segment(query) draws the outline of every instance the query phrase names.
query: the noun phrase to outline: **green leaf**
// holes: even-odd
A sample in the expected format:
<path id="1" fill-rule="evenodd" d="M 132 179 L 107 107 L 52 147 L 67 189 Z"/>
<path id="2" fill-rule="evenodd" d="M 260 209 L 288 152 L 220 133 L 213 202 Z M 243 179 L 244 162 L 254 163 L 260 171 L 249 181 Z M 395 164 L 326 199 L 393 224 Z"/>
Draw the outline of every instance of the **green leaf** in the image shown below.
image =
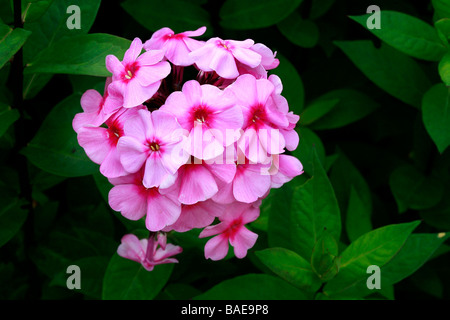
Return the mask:
<path id="1" fill-rule="evenodd" d="M 339 252 L 338 244 L 331 234 L 326 230 L 324 231 L 317 241 L 313 249 L 311 260 L 311 265 L 313 270 L 318 276 L 322 282 L 326 282 L 330 280 L 337 274 L 339 270 L 340 260 L 338 256 Z"/>
<path id="2" fill-rule="evenodd" d="M 270 248 L 255 252 L 256 256 L 260 259 L 263 264 L 280 277 L 296 287 L 306 292 L 315 293 L 321 285 L 321 283 L 319 279 L 313 271 L 309 262 L 293 251 L 283 248 Z"/>
<path id="3" fill-rule="evenodd" d="M 398 206 L 400 214 L 401 213 L 405 212 L 407 208 L 415 210 L 420 210 L 430 208 L 436 205 L 441 199 L 443 195 L 444 189 L 443 185 L 438 179 L 431 176 L 426 176 L 420 172 L 414 167 L 410 165 L 405 165 L 397 168 L 391 175 L 389 180 L 389 184 Z"/>
<path id="4" fill-rule="evenodd" d="M 105 274 L 103 282 L 103 291 L 102 298 L 105 300 L 150 300 L 157 296 L 157 295 L 166 284 L 171 274 L 173 268 L 173 264 L 168 264 L 158 265 L 151 271 L 147 271 L 140 263 L 123 258 L 116 254 L 114 254 L 110 261 Z"/>
<path id="5" fill-rule="evenodd" d="M 450 38 L 450 19 L 446 18 L 442 19 L 441 19 L 435 22 L 435 27 L 441 40 L 445 43 L 443 44 L 448 44 L 448 42 Z"/>
<path id="6" fill-rule="evenodd" d="M 432 4 L 435 10 L 435 14 L 440 18 L 450 18 L 450 5 L 447 0 L 432 0 Z"/>
<path id="7" fill-rule="evenodd" d="M 31 32 L 20 28 L 13 29 L 8 26 L 4 24 L 0 23 L 0 69 L 4 66 L 24 44 L 28 37 L 30 36 Z"/>
<path id="8" fill-rule="evenodd" d="M 87 157 L 84 151 L 79 145 L 77 140 L 77 136 L 71 125 L 75 114 L 82 111 L 80 104 L 81 95 L 75 94 L 70 96 L 58 104 L 49 114 L 46 118 L 35 136 L 21 152 L 27 157 L 29 161 L 39 168 L 53 174 L 68 177 L 82 176 L 92 174 L 98 170 L 98 166 Z"/>
<path id="9" fill-rule="evenodd" d="M 252 0 L 227 0 L 222 7 L 219 14 L 221 19 L 220 24 L 224 27 L 230 29 L 236 29 L 240 30 L 245 29 L 254 29 L 267 27 L 276 24 L 286 18 L 291 13 L 301 4 L 303 0 L 280 0 L 276 1 L 270 0 L 260 0 L 256 2 Z"/>
<path id="10" fill-rule="evenodd" d="M 337 104 L 328 112 L 309 126 L 314 130 L 334 129 L 345 126 L 349 124 L 357 121 L 365 117 L 379 107 L 379 105 L 366 95 L 358 91 L 351 89 L 339 89 L 328 92 L 316 100 L 317 102 L 338 99 Z"/>
<path id="11" fill-rule="evenodd" d="M 426 223 L 440 230 L 450 230 L 450 185 L 447 184 L 444 190 L 444 194 L 441 198 L 441 201 L 436 205 L 430 208 L 421 211 L 420 216 L 424 219 Z"/>
<path id="12" fill-rule="evenodd" d="M 450 53 L 447 53 L 442 59 L 439 64 L 438 68 L 439 74 L 442 80 L 446 86 L 450 86 Z"/>
<path id="13" fill-rule="evenodd" d="M 422 115 L 425 128 L 436 145 L 440 153 L 443 153 L 450 144 L 450 98 L 449 89 L 442 84 L 437 84 L 428 91 L 423 98 L 422 107 Z"/>
<path id="14" fill-rule="evenodd" d="M 32 22 L 38 20 L 47 10 L 51 4 L 52 4 L 53 0 L 25 0 L 27 1 L 22 1 L 22 21 L 25 23 Z"/>
<path id="15" fill-rule="evenodd" d="M 105 62 L 106 56 L 110 54 L 117 56 L 120 60 L 132 42 L 122 38 L 107 34 L 89 34 L 87 35 L 81 35 L 62 40 L 47 48 L 37 59 L 28 65 L 24 72 L 29 74 L 32 73 L 59 73 L 76 74 L 107 77 L 112 74 L 106 69 Z"/>
<path id="16" fill-rule="evenodd" d="M 27 210 L 21 208 L 27 203 L 18 198 L 6 197 L 3 193 L 0 203 L 0 247 L 7 243 L 20 229 L 25 221 L 27 217 Z"/>
<path id="17" fill-rule="evenodd" d="M 421 267 L 425 262 L 429 260 L 432 255 L 441 245 L 444 241 L 448 239 L 449 235 L 444 233 L 440 233 L 438 234 L 411 234 L 398 254 L 388 263 L 382 268 L 382 285 L 394 284 L 408 277 Z"/>
<path id="18" fill-rule="evenodd" d="M 312 48 L 318 43 L 320 34 L 316 23 L 310 20 L 303 20 L 301 16 L 298 11 L 293 11 L 290 15 L 280 22 L 277 26 L 281 33 L 290 41 L 294 44 L 306 48 Z"/>
<path id="19" fill-rule="evenodd" d="M 317 121 L 328 113 L 339 103 L 340 99 L 318 99 L 309 104 L 308 106 L 301 115 L 300 120 L 301 125 L 310 125 Z"/>
<path id="20" fill-rule="evenodd" d="M 341 223 L 339 207 L 331 184 L 316 154 L 313 163 L 313 177 L 304 184 L 294 188 L 291 210 L 293 228 L 291 236 L 297 251 L 303 258 L 310 260 L 314 247 L 324 231 L 327 230 L 334 239 L 340 239 L 341 227 Z"/>
<path id="21" fill-rule="evenodd" d="M 309 129 L 305 127 L 300 127 L 302 128 L 298 129 L 300 138 L 299 145 L 296 150 L 292 151 L 292 154 L 300 160 L 303 166 L 305 172 L 312 176 L 313 168 L 314 151 L 316 151 L 321 163 L 325 163 L 325 150 L 323 144 L 321 140 L 314 132 Z"/>
<path id="22" fill-rule="evenodd" d="M 100 6 L 101 0 L 77 0 L 76 5 L 80 7 L 81 17 L 80 21 L 81 25 L 81 29 L 68 29 L 66 24 L 69 16 L 67 12 L 68 6 L 72 4 L 66 0 L 53 0 L 51 4 L 42 16 L 38 19 L 31 22 L 25 22 L 24 28 L 33 32 L 24 46 L 24 60 L 25 64 L 36 60 L 41 53 L 48 47 L 62 39 L 82 34 L 87 34 L 95 20 L 98 10 Z M 24 74 L 24 99 L 32 99 L 47 83 L 52 78 L 52 74 Z M 68 53 L 67 50 L 64 55 Z"/>
<path id="23" fill-rule="evenodd" d="M 271 72 L 271 73 L 279 76 L 283 83 L 283 90 L 282 94 L 287 100 L 289 104 L 289 109 L 296 114 L 300 114 L 302 112 L 304 105 L 304 89 L 302 80 L 297 70 L 288 59 L 278 53 L 277 56 L 280 62 L 278 67 Z"/>
<path id="24" fill-rule="evenodd" d="M 141 0 L 128 0 L 121 4 L 125 11 L 129 14 L 144 27 L 153 32 L 165 27 L 169 27 L 176 33 L 180 33 L 189 30 L 195 30 L 202 26 L 207 26 L 206 36 L 212 34 L 212 30 L 209 13 L 199 5 L 190 1 L 174 0 L 151 1 Z"/>
<path id="25" fill-rule="evenodd" d="M 329 296 L 343 298 L 349 297 L 354 298 L 363 297 L 366 291 L 362 292 L 359 287 L 360 282 L 364 282 L 368 279 L 367 268 L 373 264 L 381 268 L 391 260 L 397 254 L 404 244 L 413 230 L 417 227 L 420 221 L 414 221 L 414 222 L 385 226 L 372 231 L 362 236 L 348 246 L 341 255 L 341 261 L 339 274 L 324 286 L 324 293 Z"/>
<path id="26" fill-rule="evenodd" d="M 363 201 L 360 197 L 354 186 L 352 184 L 351 189 L 346 218 L 346 231 L 349 239 L 353 242 L 362 235 L 372 230 L 371 215 L 372 207 L 367 205 Z"/>
<path id="27" fill-rule="evenodd" d="M 262 274 L 247 274 L 242 276 L 238 276 L 234 278 L 223 281 L 204 293 L 194 298 L 196 300 L 302 300 L 307 299 L 307 296 L 301 291 L 279 278 L 273 276 Z"/>
<path id="28" fill-rule="evenodd" d="M 431 84 L 425 74 L 416 61 L 383 43 L 380 49 L 376 49 L 371 41 L 365 40 L 360 41 L 340 41 L 334 42 L 367 77 L 379 87 L 388 93 L 404 102 L 413 106 L 419 108 L 423 94 L 428 90 Z"/>
<path id="29" fill-rule="evenodd" d="M 381 29 L 367 29 L 372 33 L 379 38 L 396 49 L 415 58 L 433 61 L 439 61 L 447 50 L 437 34 L 435 29 L 424 21 L 409 15 L 399 12 L 383 10 L 381 14 Z M 370 14 L 359 16 L 350 16 L 350 18 L 367 28 L 367 19 L 372 15 Z"/>
<path id="30" fill-rule="evenodd" d="M 8 106 L 2 103 L 0 103 L 0 138 L 14 122 L 19 119 L 20 115 L 17 109 L 12 109 Z"/>

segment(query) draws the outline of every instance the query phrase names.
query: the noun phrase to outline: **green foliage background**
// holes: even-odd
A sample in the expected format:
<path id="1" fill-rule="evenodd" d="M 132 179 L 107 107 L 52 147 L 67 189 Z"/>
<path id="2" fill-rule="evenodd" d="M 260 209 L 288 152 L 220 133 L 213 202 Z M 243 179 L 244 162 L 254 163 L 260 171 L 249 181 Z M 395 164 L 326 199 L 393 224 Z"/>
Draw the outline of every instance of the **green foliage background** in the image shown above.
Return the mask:
<path id="1" fill-rule="evenodd" d="M 428 299 L 450 299 L 450 247 L 446 242 L 450 228 L 450 51 L 450 2 L 446 0 L 420 1 L 376 1 L 381 10 L 381 29 L 368 29 L 366 23 L 371 14 L 365 13 L 373 1 L 349 0 L 165 0 L 155 1 L 133 0 L 117 1 L 83 0 L 22 0 L 23 29 L 13 22 L 13 0 L 0 1 L 0 299 Z M 146 40 L 159 28 L 170 27 L 177 33 L 201 27 L 208 26 L 207 37 L 242 40 L 251 38 L 275 50 L 281 63 L 273 72 L 281 77 L 290 109 L 302 116 L 297 128 L 301 144 L 292 154 L 301 160 L 306 172 L 278 190 L 273 190 L 263 203 L 260 218 L 249 226 L 260 235 L 256 244 L 242 261 L 230 254 L 224 261 L 214 262 L 203 258 L 204 239 L 198 239 L 199 230 L 169 235 L 170 240 L 184 248 L 177 265 L 161 265 L 148 273 L 137 263 L 120 258 L 115 252 L 123 234 L 130 232 L 145 236 L 144 223 L 128 221 L 108 207 L 107 198 L 110 185 L 78 145 L 71 123 L 74 115 L 81 111 L 80 96 L 86 89 L 94 88 L 101 92 L 107 72 L 104 62 L 107 53 L 121 58 L 134 36 Z M 68 265 L 79 265 L 82 271 L 82 290 L 67 290 Z M 81 8 L 81 30 L 66 28 L 67 7 L 74 4 Z M 381 290 L 368 290 L 366 283 L 370 264 L 381 267 Z M 23 79 L 19 75 L 22 70 L 13 68 L 22 55 L 23 59 Z"/>

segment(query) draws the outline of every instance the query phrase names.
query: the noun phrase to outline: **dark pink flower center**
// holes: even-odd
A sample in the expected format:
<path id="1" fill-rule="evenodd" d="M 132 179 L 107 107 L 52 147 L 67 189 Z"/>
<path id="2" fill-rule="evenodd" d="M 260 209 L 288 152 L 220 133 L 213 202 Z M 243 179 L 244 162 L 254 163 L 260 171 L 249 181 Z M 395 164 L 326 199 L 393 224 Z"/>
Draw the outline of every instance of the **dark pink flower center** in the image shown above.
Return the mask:
<path id="1" fill-rule="evenodd" d="M 207 123 L 210 113 L 208 109 L 203 106 L 200 106 L 194 110 L 193 116 L 193 120 L 202 123 Z"/>
<path id="2" fill-rule="evenodd" d="M 122 126 L 121 126 L 115 121 L 108 123 L 108 131 L 109 135 L 108 137 L 111 145 L 117 145 L 117 143 L 120 137 L 124 135 L 124 132 Z"/>
<path id="3" fill-rule="evenodd" d="M 230 238 L 233 238 L 240 229 L 242 225 L 242 220 L 240 217 L 232 221 L 228 228 L 225 232 L 225 235 Z"/>
<path id="4" fill-rule="evenodd" d="M 150 142 L 148 145 L 151 151 L 156 152 L 160 150 L 160 144 L 158 142 L 154 141 L 155 142 Z"/>
<path id="5" fill-rule="evenodd" d="M 262 105 L 258 105 L 256 106 L 255 106 L 250 114 L 251 115 L 250 117 L 249 126 L 253 126 L 257 127 L 261 124 L 265 122 L 266 122 L 267 119 L 265 110 L 263 106 Z"/>
<path id="6" fill-rule="evenodd" d="M 122 78 L 123 80 L 128 81 L 132 79 L 135 75 L 139 69 L 140 67 L 136 61 L 133 61 L 135 62 L 126 65 L 125 67 L 125 71 Z"/>
<path id="7" fill-rule="evenodd" d="M 221 41 L 219 39 L 216 43 L 217 46 L 226 50 L 229 51 L 232 49 L 230 43 L 227 41 Z"/>

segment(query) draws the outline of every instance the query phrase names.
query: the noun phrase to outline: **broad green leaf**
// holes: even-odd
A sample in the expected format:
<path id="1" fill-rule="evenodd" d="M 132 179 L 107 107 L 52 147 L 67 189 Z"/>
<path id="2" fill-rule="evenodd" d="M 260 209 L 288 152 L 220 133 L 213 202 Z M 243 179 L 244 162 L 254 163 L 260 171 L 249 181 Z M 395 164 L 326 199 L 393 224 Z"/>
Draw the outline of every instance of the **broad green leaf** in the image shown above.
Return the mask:
<path id="1" fill-rule="evenodd" d="M 96 256 L 94 257 L 90 257 L 84 258 L 71 262 L 71 265 L 77 265 L 80 269 L 80 287 L 79 292 L 95 299 L 101 299 L 102 281 L 109 262 L 109 258 L 102 256 Z M 55 275 L 50 282 L 49 286 L 59 286 L 67 288 L 67 280 L 70 274 L 66 272 L 68 266 Z"/>
<path id="2" fill-rule="evenodd" d="M 442 80 L 446 86 L 450 86 L 450 53 L 447 53 L 442 59 L 439 64 L 438 68 L 439 74 Z"/>
<path id="3" fill-rule="evenodd" d="M 381 268 L 394 258 L 407 240 L 412 231 L 417 227 L 420 221 L 414 221 L 414 222 L 384 226 L 365 234 L 349 245 L 342 254 L 339 274 L 324 286 L 324 293 L 329 296 L 342 298 L 349 297 L 356 298 L 364 296 L 365 292 L 359 291 L 360 282 L 364 282 L 368 279 L 367 268 L 373 264 Z"/>
<path id="4" fill-rule="evenodd" d="M 263 264 L 280 277 L 296 287 L 306 292 L 315 293 L 319 288 L 321 284 L 320 280 L 311 268 L 311 264 L 306 260 L 293 251 L 283 248 L 269 248 L 267 249 L 255 252 L 256 256 L 260 259 Z"/>
<path id="5" fill-rule="evenodd" d="M 389 180 L 389 184 L 398 206 L 399 212 L 402 213 L 408 208 L 415 210 L 420 210 L 430 208 L 436 205 L 441 200 L 444 191 L 444 187 L 440 181 L 436 178 L 431 176 L 426 176 L 419 171 L 414 167 L 410 165 L 405 165 L 397 168 L 391 175 Z"/>
<path id="6" fill-rule="evenodd" d="M 58 104 L 49 114 L 46 118 L 35 136 L 21 152 L 27 157 L 29 161 L 39 168 L 53 174 L 68 177 L 82 176 L 92 174 L 98 170 L 98 166 L 87 157 L 84 151 L 79 145 L 77 140 L 77 136 L 71 125 L 75 114 L 82 111 L 80 104 L 80 95 L 75 94 L 70 96 Z"/>
<path id="7" fill-rule="evenodd" d="M 448 18 L 443 18 L 445 19 L 441 19 L 435 22 L 435 27 L 441 40 L 446 44 L 450 39 L 450 19 Z"/>
<path id="8" fill-rule="evenodd" d="M 380 106 L 368 96 L 358 91 L 351 89 L 337 89 L 329 92 L 318 98 L 315 102 L 326 101 L 332 99 L 337 99 L 339 100 L 335 107 L 334 107 L 322 117 L 309 126 L 314 130 L 333 129 L 341 127 L 357 121 L 365 117 Z"/>
<path id="9" fill-rule="evenodd" d="M 315 46 L 318 42 L 319 38 L 319 30 L 315 22 L 308 20 L 303 20 L 298 11 L 293 11 L 290 15 L 283 20 L 277 24 L 277 26 L 281 33 L 290 41 L 296 45 L 306 48 L 311 48 Z"/>
<path id="10" fill-rule="evenodd" d="M 247 274 L 242 276 L 238 276 L 234 278 L 223 281 L 202 294 L 194 298 L 196 300 L 303 300 L 308 298 L 303 292 L 281 279 L 273 276 L 262 274 Z"/>
<path id="11" fill-rule="evenodd" d="M 376 36 L 398 50 L 413 57 L 431 61 L 439 61 L 447 50 L 437 34 L 436 29 L 425 22 L 415 17 L 399 12 L 383 10 L 381 14 L 381 29 L 367 29 Z M 351 16 L 349 17 L 366 28 L 367 20 L 370 14 L 359 16 Z"/>
<path id="12" fill-rule="evenodd" d="M 450 144 L 450 98 L 449 89 L 442 84 L 437 84 L 428 91 L 423 98 L 422 107 L 422 115 L 426 130 L 427 130 L 430 136 L 436 145 L 440 153 L 443 153 Z"/>
<path id="13" fill-rule="evenodd" d="M 382 268 L 382 285 L 394 284 L 408 277 L 421 267 L 425 262 L 429 260 L 432 255 L 441 245 L 444 241 L 448 239 L 449 235 L 444 233 L 440 233 L 436 234 L 411 234 L 401 250 L 399 252 L 393 259 Z"/>
<path id="14" fill-rule="evenodd" d="M 409 278 L 409 282 L 413 284 L 422 291 L 426 293 L 431 296 L 435 297 L 442 300 L 445 288 L 445 282 L 441 278 L 440 274 L 432 267 L 428 265 L 426 265 L 416 272 Z"/>
<path id="15" fill-rule="evenodd" d="M 339 252 L 338 243 L 328 231 L 324 229 L 324 231 L 318 239 L 313 249 L 311 260 L 311 265 L 313 270 L 318 276 L 322 282 L 326 282 L 330 280 L 338 273 L 340 264 L 340 259 L 338 256 Z"/>
<path id="16" fill-rule="evenodd" d="M 14 122 L 19 119 L 20 115 L 17 109 L 11 109 L 9 106 L 2 104 L 0 101 L 0 138 Z"/>
<path id="17" fill-rule="evenodd" d="M 350 197 L 347 209 L 346 222 L 345 221 L 347 235 L 350 241 L 353 242 L 362 235 L 372 230 L 371 215 L 372 208 L 363 202 L 358 193 L 352 184 L 350 193 Z"/>
<path id="18" fill-rule="evenodd" d="M 447 0 L 432 0 L 432 4 L 435 10 L 435 13 L 438 17 L 438 19 L 445 18 L 450 18 L 450 5 Z"/>
<path id="19" fill-rule="evenodd" d="M 301 4 L 303 0 L 280 0 L 276 1 L 268 0 L 260 0 L 256 2 L 252 0 L 227 0 L 223 5 L 219 14 L 221 19 L 220 24 L 224 27 L 230 29 L 236 29 L 240 30 L 245 29 L 254 29 L 267 27 L 276 24 L 286 18 L 291 13 Z"/>
<path id="20" fill-rule="evenodd" d="M 49 47 L 38 57 L 36 61 L 30 62 L 24 73 L 61 73 L 76 74 L 107 77 L 112 74 L 106 69 L 105 62 L 106 56 L 110 54 L 114 55 L 121 59 L 131 43 L 129 40 L 111 35 L 107 34 L 89 34 L 85 35 L 81 35 L 62 40 Z"/>
<path id="21" fill-rule="evenodd" d="M 318 99 L 309 104 L 308 106 L 301 115 L 300 120 L 300 124 L 308 126 L 312 124 L 317 121 L 328 113 L 339 103 L 340 99 Z"/>
<path id="22" fill-rule="evenodd" d="M 25 64 L 35 60 L 45 49 L 61 39 L 88 33 L 95 20 L 100 4 L 101 0 L 80 0 L 76 1 L 76 5 L 80 8 L 81 16 L 81 29 L 71 29 L 67 28 L 67 19 L 71 16 L 67 12 L 67 8 L 74 3 L 67 0 L 53 0 L 51 4 L 41 17 L 33 21 L 25 22 L 24 28 L 33 32 L 24 46 L 24 60 Z M 48 82 L 52 78 L 52 74 L 24 74 L 24 99 L 32 99 Z"/>
<path id="23" fill-rule="evenodd" d="M 165 27 L 171 28 L 175 33 L 179 33 L 190 30 L 195 30 L 202 26 L 208 27 L 205 35 L 212 35 L 212 30 L 209 13 L 198 4 L 192 3 L 192 1 L 174 0 L 151 1 L 141 0 L 128 0 L 121 4 L 125 11 L 129 14 L 144 27 L 153 32 Z"/>
<path id="24" fill-rule="evenodd" d="M 11 239 L 20 229 L 25 221 L 27 217 L 27 210 L 23 209 L 22 206 L 27 203 L 17 197 L 16 198 L 3 195 L 0 201 L 1 205 L 0 210 L 0 248 Z"/>
<path id="25" fill-rule="evenodd" d="M 309 129 L 305 127 L 300 127 L 298 130 L 300 139 L 298 148 L 291 153 L 300 160 L 303 166 L 305 172 L 312 176 L 313 168 L 314 150 L 316 151 L 321 163 L 325 163 L 325 150 L 321 140 L 314 132 Z"/>
<path id="26" fill-rule="evenodd" d="M 28 37 L 30 36 L 31 32 L 20 28 L 13 29 L 8 26 L 4 24 L 0 23 L 0 69 L 4 66 L 24 44 Z"/>
<path id="27" fill-rule="evenodd" d="M 173 264 L 156 265 L 152 271 L 147 271 L 140 263 L 123 258 L 116 254 L 114 254 L 109 263 L 103 281 L 103 289 L 102 298 L 105 300 L 151 300 L 160 292 L 167 282 L 171 274 L 173 268 Z"/>
<path id="28" fill-rule="evenodd" d="M 293 227 L 291 236 L 297 251 L 303 258 L 310 260 L 314 247 L 325 229 L 335 239 L 340 239 L 341 227 L 341 221 L 339 208 L 332 186 L 322 165 L 316 154 L 313 163 L 313 176 L 304 184 L 294 188 L 291 209 L 291 214 Z"/>
<path id="29" fill-rule="evenodd" d="M 278 58 L 280 62 L 278 67 L 270 72 L 280 77 L 283 83 L 283 90 L 281 94 L 283 96 L 287 99 L 289 106 L 290 111 L 292 111 L 296 114 L 300 114 L 302 112 L 304 105 L 304 89 L 302 80 L 297 70 L 288 59 L 278 53 L 276 57 Z"/>
<path id="30" fill-rule="evenodd" d="M 25 23 L 36 21 L 38 19 L 44 14 L 49 7 L 53 1 L 54 0 L 24 0 L 26 1 L 22 1 L 22 21 Z"/>
<path id="31" fill-rule="evenodd" d="M 167 297 L 168 299 L 173 300 L 189 300 L 198 295 L 201 294 L 201 291 L 193 286 L 188 284 L 182 283 L 172 283 L 167 285 L 163 292 L 163 295 Z"/>
<path id="32" fill-rule="evenodd" d="M 381 49 L 376 49 L 371 41 L 365 40 L 360 41 L 339 41 L 334 42 L 366 76 L 379 87 L 388 93 L 404 102 L 413 106 L 419 108 L 423 94 L 428 90 L 431 85 L 427 77 L 416 61 L 382 42 Z"/>

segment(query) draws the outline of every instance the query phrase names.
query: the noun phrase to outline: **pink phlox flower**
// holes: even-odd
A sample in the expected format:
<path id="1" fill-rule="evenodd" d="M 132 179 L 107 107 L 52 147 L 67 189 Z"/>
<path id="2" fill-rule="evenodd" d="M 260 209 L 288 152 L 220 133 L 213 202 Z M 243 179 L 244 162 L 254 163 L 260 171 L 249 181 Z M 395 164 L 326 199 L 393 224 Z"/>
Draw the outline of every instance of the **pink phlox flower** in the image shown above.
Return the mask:
<path id="1" fill-rule="evenodd" d="M 250 39 L 244 41 L 224 40 L 216 37 L 208 40 L 203 46 L 196 50 L 189 53 L 189 57 L 192 58 L 199 69 L 206 72 L 214 71 L 221 77 L 227 79 L 234 79 L 238 77 L 239 73 L 237 63 L 238 62 L 251 68 L 257 67 L 261 62 L 262 58 L 260 54 L 250 49 L 254 45 L 254 41 Z"/>
<path id="2" fill-rule="evenodd" d="M 235 142 L 240 136 L 239 130 L 243 123 L 243 119 L 242 112 L 236 104 L 236 100 L 232 91 L 228 90 L 223 91 L 212 85 L 201 85 L 195 80 L 187 81 L 183 86 L 182 91 L 173 92 L 167 99 L 165 103 L 160 109 L 169 112 L 174 115 L 181 126 L 189 132 L 189 135 L 185 145 L 187 149 L 186 151 L 197 158 L 206 160 L 214 158 L 222 154 L 225 148 Z"/>
<path id="3" fill-rule="evenodd" d="M 203 35 L 206 31 L 206 27 L 202 27 L 194 31 L 187 31 L 182 33 L 176 34 L 169 28 L 165 27 L 155 32 L 150 39 L 145 42 L 143 46 L 145 50 L 159 50 L 161 49 L 165 51 L 165 56 L 172 64 L 179 66 L 188 66 L 194 64 L 193 58 L 189 56 L 189 53 L 201 47 L 204 43 L 204 42 L 189 38 Z"/>
<path id="4" fill-rule="evenodd" d="M 173 186 L 164 190 L 156 187 L 150 188 L 146 188 L 143 184 L 143 170 L 123 177 L 108 179 L 114 186 L 110 191 L 108 195 L 108 201 L 112 209 L 122 214 L 125 218 L 136 221 L 144 217 L 146 218 L 146 226 L 149 231 L 159 231 L 169 225 L 173 225 L 179 217 L 181 212 L 181 203 L 177 200 L 176 191 Z"/>
<path id="5" fill-rule="evenodd" d="M 93 89 L 88 90 L 83 94 L 81 98 L 80 103 L 84 112 L 76 114 L 73 120 L 72 124 L 74 131 L 78 133 L 81 128 L 85 126 L 90 126 L 97 127 L 104 123 L 112 113 L 109 109 L 117 109 L 121 106 L 119 101 L 115 100 L 113 97 L 109 96 L 107 89 L 112 80 L 111 81 L 111 77 L 106 78 L 104 94 L 103 97 L 100 93 Z"/>
<path id="6" fill-rule="evenodd" d="M 94 162 L 100 165 L 100 172 L 105 176 L 109 178 L 113 178 L 125 175 L 128 173 L 123 167 L 120 161 L 117 149 L 118 139 L 124 135 L 124 123 L 129 119 L 133 117 L 137 114 L 138 110 L 142 110 L 147 109 L 142 105 L 132 109 L 120 108 L 105 121 L 107 127 L 86 126 L 81 128 L 77 136 L 78 142 L 84 149 L 88 157 Z"/>
<path id="7" fill-rule="evenodd" d="M 121 242 L 117 250 L 118 255 L 124 258 L 132 260 L 141 263 L 144 268 L 148 271 L 152 271 L 156 265 L 171 263 L 178 263 L 178 260 L 172 257 L 182 252 L 182 248 L 171 244 L 167 244 L 161 245 L 159 233 L 156 241 L 154 235 L 150 235 L 149 239 L 143 239 L 139 240 L 138 237 L 133 234 L 128 234 L 122 237 Z"/>
<path id="8" fill-rule="evenodd" d="M 259 208 L 254 207 L 252 204 L 244 204 L 235 202 L 227 207 L 224 213 L 219 217 L 220 223 L 216 225 L 207 227 L 201 232 L 199 237 L 202 238 L 217 235 L 209 240 L 208 241 L 205 246 L 205 259 L 220 260 L 227 255 L 229 247 L 228 242 L 234 247 L 234 253 L 237 258 L 243 258 L 246 256 L 247 252 L 256 242 L 258 235 L 245 227 L 245 224 L 249 223 L 257 219 L 259 215 Z"/>
<path id="9" fill-rule="evenodd" d="M 285 144 L 284 136 L 280 133 L 280 129 L 286 129 L 289 125 L 289 121 L 285 113 L 279 109 L 273 98 L 275 87 L 272 82 L 266 79 L 257 79 L 251 75 L 247 74 L 239 77 L 229 88 L 234 92 L 239 105 L 241 106 L 244 116 L 244 122 L 243 127 L 244 133 L 241 137 L 238 143 L 238 147 L 245 155 L 249 159 L 253 162 L 266 162 L 271 154 L 279 154 L 284 152 Z"/>
<path id="10" fill-rule="evenodd" d="M 124 130 L 124 136 L 120 138 L 117 146 L 120 154 L 120 161 L 125 169 L 131 173 L 137 172 L 144 166 L 144 175 L 143 182 L 144 186 L 148 188 L 157 187 L 166 188 L 172 185 L 175 181 L 178 168 L 189 160 L 189 155 L 183 151 L 184 136 L 185 132 L 171 114 L 160 110 L 156 110 L 151 113 L 147 110 L 139 110 L 136 116 L 125 123 Z"/>
<path id="11" fill-rule="evenodd" d="M 110 93 L 115 96 L 123 95 L 123 106 L 126 108 L 134 107 L 143 103 L 152 97 L 157 91 L 160 86 L 162 80 L 170 73 L 171 69 L 170 64 L 166 61 L 162 61 L 164 54 L 164 50 L 151 50 L 141 54 L 143 46 L 140 38 L 135 38 L 130 47 L 125 54 L 122 62 L 117 59 L 113 54 L 106 57 L 106 67 L 112 74 L 112 82 L 109 87 Z"/>

